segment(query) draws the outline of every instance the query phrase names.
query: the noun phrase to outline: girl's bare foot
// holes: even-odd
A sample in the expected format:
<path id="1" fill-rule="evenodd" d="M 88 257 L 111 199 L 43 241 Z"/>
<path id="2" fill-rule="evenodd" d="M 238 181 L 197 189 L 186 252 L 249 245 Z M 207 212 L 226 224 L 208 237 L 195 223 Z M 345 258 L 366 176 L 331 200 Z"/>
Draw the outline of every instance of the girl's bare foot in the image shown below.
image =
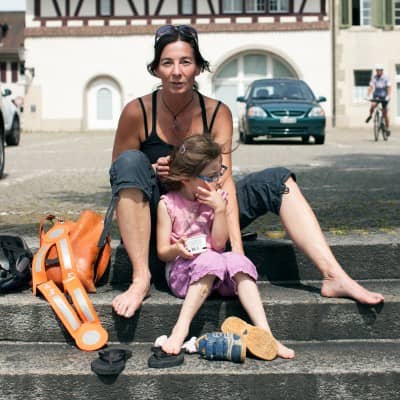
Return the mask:
<path id="1" fill-rule="evenodd" d="M 295 351 L 283 345 L 281 342 L 277 341 L 276 342 L 278 347 L 277 352 L 278 357 L 286 359 L 291 359 L 295 357 Z"/>
<path id="2" fill-rule="evenodd" d="M 369 291 L 361 286 L 355 281 L 346 275 L 342 275 L 331 278 L 330 277 L 323 279 L 323 284 L 321 290 L 321 295 L 327 297 L 342 297 L 351 298 L 363 304 L 373 305 L 378 304 L 384 301 L 384 297 L 382 294 Z"/>
<path id="3" fill-rule="evenodd" d="M 180 329 L 176 327 L 175 327 L 165 343 L 161 346 L 163 351 L 168 354 L 171 354 L 176 355 L 180 353 L 182 348 L 182 346 L 188 334 L 188 330 L 186 329 Z"/>

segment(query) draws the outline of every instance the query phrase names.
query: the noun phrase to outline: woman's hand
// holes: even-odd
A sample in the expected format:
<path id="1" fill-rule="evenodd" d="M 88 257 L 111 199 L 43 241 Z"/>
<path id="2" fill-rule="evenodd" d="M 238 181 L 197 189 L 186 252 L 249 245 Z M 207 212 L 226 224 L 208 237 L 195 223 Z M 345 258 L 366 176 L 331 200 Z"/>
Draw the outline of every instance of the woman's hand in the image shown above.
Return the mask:
<path id="1" fill-rule="evenodd" d="M 227 194 L 219 188 L 217 189 L 212 185 L 207 183 L 208 189 L 200 186 L 197 189 L 196 197 L 199 202 L 207 205 L 214 209 L 214 213 L 224 212 L 226 211 L 227 201 Z"/>
<path id="2" fill-rule="evenodd" d="M 153 163 L 153 167 L 157 175 L 162 176 L 168 176 L 169 172 L 169 168 L 170 156 L 165 156 L 167 157 L 160 157 L 154 165 Z"/>
<path id="3" fill-rule="evenodd" d="M 179 256 L 185 259 L 192 259 L 194 256 L 187 248 L 185 244 L 186 238 L 184 237 L 180 238 L 174 245 L 176 248 L 177 252 L 177 256 Z"/>

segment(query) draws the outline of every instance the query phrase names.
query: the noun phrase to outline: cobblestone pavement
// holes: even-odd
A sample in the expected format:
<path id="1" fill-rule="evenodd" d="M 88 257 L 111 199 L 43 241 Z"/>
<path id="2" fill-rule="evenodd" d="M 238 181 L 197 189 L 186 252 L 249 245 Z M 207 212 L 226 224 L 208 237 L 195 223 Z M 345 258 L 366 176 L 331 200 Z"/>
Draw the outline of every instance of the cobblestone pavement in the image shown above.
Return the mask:
<path id="1" fill-rule="evenodd" d="M 336 232 L 346 231 L 398 231 L 400 227 L 400 133 L 393 132 L 388 142 L 374 142 L 370 129 L 329 129 L 326 144 L 322 146 L 301 144 L 298 140 L 288 141 L 271 141 L 259 140 L 253 145 L 240 145 L 233 153 L 235 175 L 240 175 L 270 166 L 287 166 L 296 173 L 298 181 L 316 213 L 324 230 Z M 83 208 L 91 208 L 101 212 L 105 211 L 110 197 L 108 174 L 114 133 L 106 132 L 90 133 L 51 133 L 23 134 L 20 147 L 6 147 L 6 161 L 5 176 L 0 182 L 0 230 L 36 236 L 40 218 L 50 212 L 74 219 Z M 279 218 L 269 215 L 260 219 L 249 228 L 262 232 L 283 230 Z"/>

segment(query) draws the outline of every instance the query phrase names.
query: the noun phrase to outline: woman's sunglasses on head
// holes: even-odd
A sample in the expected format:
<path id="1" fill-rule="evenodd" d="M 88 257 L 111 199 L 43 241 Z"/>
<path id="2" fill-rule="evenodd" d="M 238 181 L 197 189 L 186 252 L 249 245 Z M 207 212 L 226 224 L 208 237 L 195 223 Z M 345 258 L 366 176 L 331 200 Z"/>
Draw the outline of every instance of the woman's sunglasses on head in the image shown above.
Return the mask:
<path id="1" fill-rule="evenodd" d="M 197 177 L 202 180 L 208 183 L 212 183 L 218 181 L 221 176 L 223 176 L 223 175 L 228 168 L 224 165 L 221 165 L 221 170 L 217 173 L 210 176 L 198 175 Z"/>
<path id="2" fill-rule="evenodd" d="M 160 38 L 166 35 L 170 35 L 175 33 L 177 32 L 183 36 L 191 38 L 196 42 L 197 45 L 198 41 L 198 38 L 197 31 L 192 27 L 188 25 L 164 25 L 159 28 L 156 32 L 155 37 L 155 45 L 157 44 Z"/>

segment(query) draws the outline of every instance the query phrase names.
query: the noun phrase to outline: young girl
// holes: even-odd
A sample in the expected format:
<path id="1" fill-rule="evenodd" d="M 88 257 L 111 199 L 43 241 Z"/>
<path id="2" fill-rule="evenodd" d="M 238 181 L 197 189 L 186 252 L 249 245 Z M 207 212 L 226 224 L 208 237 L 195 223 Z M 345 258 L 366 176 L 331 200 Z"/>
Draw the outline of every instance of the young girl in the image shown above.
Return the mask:
<path id="1" fill-rule="evenodd" d="M 220 188 L 221 180 L 226 168 L 222 163 L 221 147 L 206 135 L 195 135 L 187 137 L 171 154 L 169 174 L 162 179 L 169 192 L 161 197 L 158 207 L 157 228 L 157 250 L 160 259 L 167 262 L 166 273 L 169 286 L 174 295 L 185 299 L 178 319 L 168 340 L 161 347 L 167 354 L 178 354 L 189 332 L 191 322 L 199 309 L 211 292 L 216 292 L 224 297 L 238 295 L 241 303 L 255 325 L 265 331 L 268 337 L 272 338 L 256 283 L 257 273 L 254 264 L 242 254 L 231 252 L 223 252 L 228 238 L 227 215 L 227 207 L 228 196 Z M 283 358 L 294 358 L 294 351 L 277 342 L 277 355 Z M 190 250 L 192 238 L 198 241 L 196 251 Z"/>

